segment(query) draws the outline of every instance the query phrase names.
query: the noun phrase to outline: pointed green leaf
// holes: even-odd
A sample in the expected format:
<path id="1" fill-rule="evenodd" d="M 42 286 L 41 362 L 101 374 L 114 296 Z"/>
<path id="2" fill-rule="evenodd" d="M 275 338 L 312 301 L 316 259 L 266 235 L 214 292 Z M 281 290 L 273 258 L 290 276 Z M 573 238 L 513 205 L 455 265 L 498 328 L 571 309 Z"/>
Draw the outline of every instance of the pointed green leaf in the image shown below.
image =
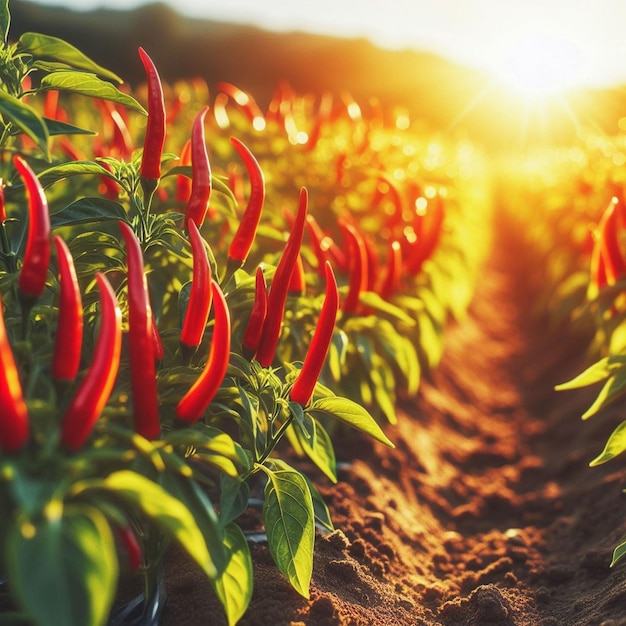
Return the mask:
<path id="1" fill-rule="evenodd" d="M 118 576 L 118 565 L 114 540 L 108 523 L 100 511 L 93 507 L 82 506 L 69 508 L 55 516 L 47 515 L 35 524 L 25 522 L 14 528 L 6 543 L 9 572 L 12 587 L 24 607 L 38 624 L 62 624 L 66 626 L 85 626 L 105 623 L 115 596 Z"/>
<path id="2" fill-rule="evenodd" d="M 116 497 L 126 504 L 137 509 L 165 534 L 178 542 L 210 578 L 216 577 L 217 570 L 208 550 L 203 536 L 189 509 L 179 500 L 171 495 L 158 484 L 131 470 L 119 470 L 102 480 L 85 481 L 76 485 L 76 491 L 103 490 Z"/>
<path id="3" fill-rule="evenodd" d="M 597 457 L 591 461 L 589 465 L 592 467 L 602 464 L 614 458 L 626 450 L 626 421 L 620 424 L 612 433 L 609 438 L 602 453 Z"/>
<path id="4" fill-rule="evenodd" d="M 17 44 L 18 52 L 25 52 L 33 56 L 33 58 L 61 63 L 75 69 L 93 73 L 101 77 L 122 84 L 122 79 L 109 70 L 99 65 L 69 43 L 56 37 L 38 33 L 26 32 L 21 35 Z"/>
<path id="5" fill-rule="evenodd" d="M 365 408 L 350 399 L 338 397 L 319 398 L 312 404 L 308 410 L 313 413 L 319 412 L 323 414 L 329 415 L 371 436 L 378 441 L 394 448 L 393 443 L 387 438 L 375 420 Z"/>
<path id="6" fill-rule="evenodd" d="M 225 527 L 224 545 L 229 555 L 229 559 L 225 570 L 213 583 L 214 590 L 224 608 L 229 626 L 233 626 L 239 621 L 246 611 L 251 600 L 253 588 L 253 567 L 249 547 L 245 536 L 237 524 L 232 523 Z"/>
<path id="7" fill-rule="evenodd" d="M 265 499 L 263 507 L 263 516 L 270 552 L 279 569 L 288 579 L 296 591 L 304 597 L 309 599 L 309 587 L 313 564 L 314 532 L 314 514 L 311 493 L 305 480 L 301 474 L 281 461 L 274 460 L 270 463 L 274 469 L 262 467 L 268 478 L 265 489 Z"/>
<path id="8" fill-rule="evenodd" d="M 319 491 L 307 476 L 303 475 L 311 493 L 315 517 L 316 522 L 322 526 L 322 527 L 331 532 L 335 530 L 330 514 L 329 510 Z"/>
<path id="9" fill-rule="evenodd" d="M 2 90 L 0 90 L 0 114 L 4 119 L 5 122 L 9 122 L 35 142 L 48 159 L 48 132 L 47 127 L 43 119 L 36 110 L 18 99 Z"/>
<path id="10" fill-rule="evenodd" d="M 66 135 L 75 135 L 79 134 L 86 135 L 96 135 L 96 132 L 76 126 L 72 124 L 44 117 L 43 119 L 48 131 L 49 136 Z"/>
<path id="11" fill-rule="evenodd" d="M 112 84 L 102 80 L 93 74 L 69 71 L 57 71 L 43 77 L 40 85 L 42 90 L 48 90 L 52 89 L 80 94 L 90 97 L 99 98 L 115 102 L 140 113 L 147 114 L 144 108 L 132 97 L 120 91 Z"/>
<path id="12" fill-rule="evenodd" d="M 585 420 L 594 415 L 601 409 L 617 399 L 626 393 L 626 368 L 623 368 L 610 377 L 605 384 L 589 409 L 582 415 L 582 419 Z"/>
<path id="13" fill-rule="evenodd" d="M 401 322 L 411 327 L 415 325 L 415 320 L 411 317 L 402 309 L 385 300 L 378 294 L 371 291 L 360 293 L 360 302 L 365 306 L 372 309 L 380 314 L 384 315 Z"/>
<path id="14" fill-rule="evenodd" d="M 250 495 L 250 489 L 248 483 L 241 480 L 225 475 L 220 475 L 220 510 L 219 523 L 222 528 L 224 528 L 236 519 L 247 509 Z"/>
<path id="15" fill-rule="evenodd" d="M 59 181 L 73 176 L 84 175 L 94 175 L 107 176 L 111 177 L 111 173 L 98 163 L 90 161 L 72 161 L 51 167 L 39 173 L 38 177 L 43 187 L 45 188 Z"/>
<path id="16" fill-rule="evenodd" d="M 613 552 L 612 560 L 609 567 L 613 567 L 626 553 L 626 541 L 616 546 Z"/>
<path id="17" fill-rule="evenodd" d="M 122 220 L 126 221 L 128 217 L 124 208 L 122 205 L 114 201 L 99 197 L 92 198 L 83 198 L 72 203 L 61 210 L 51 215 L 51 225 L 53 229 L 68 226 L 114 220 L 115 221 Z"/>
<path id="18" fill-rule="evenodd" d="M 213 505 L 207 495 L 194 479 L 170 472 L 164 472 L 159 475 L 159 482 L 170 494 L 182 502 L 188 509 L 203 535 L 205 542 L 218 573 L 223 571 L 226 566 L 227 557 L 223 545 L 223 537 Z"/>
<path id="19" fill-rule="evenodd" d="M 568 390 L 588 386 L 604 380 L 610 376 L 611 372 L 609 357 L 605 357 L 592 365 L 569 381 L 560 384 L 555 387 L 556 390 Z"/>
<path id="20" fill-rule="evenodd" d="M 8 35 L 11 21 L 9 7 L 9 0 L 0 0 L 0 34 L 2 37 L 2 43 L 7 44 L 8 42 Z"/>
<path id="21" fill-rule="evenodd" d="M 336 460 L 333 445 L 330 437 L 320 422 L 315 423 L 314 436 L 312 439 L 307 439 L 303 436 L 299 429 L 295 429 L 298 438 L 298 442 L 302 449 L 313 462 L 333 483 L 337 483 L 336 470 Z M 306 410 L 304 414 L 308 414 Z"/>

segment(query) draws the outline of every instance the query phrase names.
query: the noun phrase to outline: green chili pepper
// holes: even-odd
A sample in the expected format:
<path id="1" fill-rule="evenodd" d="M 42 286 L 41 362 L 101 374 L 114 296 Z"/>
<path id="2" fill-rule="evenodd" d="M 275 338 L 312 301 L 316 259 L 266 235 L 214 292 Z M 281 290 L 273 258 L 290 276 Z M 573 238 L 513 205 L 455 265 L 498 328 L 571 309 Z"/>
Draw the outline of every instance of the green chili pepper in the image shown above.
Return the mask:
<path id="1" fill-rule="evenodd" d="M 287 242 L 277 266 L 269 291 L 267 309 L 268 313 L 264 323 L 263 330 L 256 356 L 259 363 L 264 367 L 269 367 L 273 360 L 280 334 L 288 288 L 300 249 L 303 237 L 304 226 L 306 218 L 308 202 L 307 189 L 301 188 L 298 210 L 295 221 Z"/>
<path id="2" fill-rule="evenodd" d="M 209 107 L 204 107 L 197 116 L 192 127 L 191 140 L 192 184 L 190 195 L 186 208 L 185 219 L 185 225 L 187 229 L 189 220 L 193 220 L 200 229 L 203 224 L 207 211 L 212 188 L 210 167 L 205 140 L 204 121 Z"/>
<path id="3" fill-rule="evenodd" d="M 291 400 L 305 406 L 311 398 L 329 349 L 333 334 L 339 303 L 338 289 L 331 265 L 327 261 L 325 265 L 326 285 L 325 298 L 317 325 L 312 339 L 308 349 L 301 369 L 297 376 L 290 393 Z"/>
<path id="4" fill-rule="evenodd" d="M 144 268 L 141 246 L 131 227 L 126 222 L 120 221 L 119 226 L 125 241 L 127 253 L 128 279 L 129 348 L 134 424 L 135 432 L 148 439 L 153 439 L 159 436 L 160 430 L 154 347 L 153 320 Z"/>
<path id="5" fill-rule="evenodd" d="M 113 389 L 119 368 L 122 332 L 122 315 L 113 289 L 103 274 L 95 273 L 100 293 L 101 319 L 100 330 L 90 366 L 63 417 L 61 441 L 63 446 L 73 451 L 80 449 L 84 444 L 106 404 Z"/>
<path id="6" fill-rule="evenodd" d="M 211 273 L 207 251 L 195 221 L 191 220 L 188 224 L 189 235 L 191 243 L 193 256 L 193 278 L 191 286 L 190 296 L 180 338 L 183 348 L 195 350 L 200 345 L 207 323 L 210 311 L 212 298 Z"/>
<path id="7" fill-rule="evenodd" d="M 18 281 L 18 285 L 21 295 L 31 302 L 40 297 L 44 290 L 51 253 L 50 226 L 50 221 L 47 201 L 42 188 L 35 174 L 23 158 L 15 154 L 13 161 L 16 168 L 25 183 L 29 199 L 29 217 L 28 234 L 24 258 Z"/>
<path id="8" fill-rule="evenodd" d="M 250 150 L 238 139 L 231 137 L 231 142 L 244 161 L 250 178 L 250 195 L 247 207 L 242 217 L 238 228 L 230 245 L 228 253 L 228 262 L 231 266 L 231 271 L 244 264 L 254 240 L 260 219 L 265 197 L 265 183 L 262 170 L 258 162 Z"/>
<path id="9" fill-rule="evenodd" d="M 15 453 L 22 449 L 29 439 L 30 433 L 30 426 L 28 412 L 23 396 L 23 391 L 13 353 L 8 338 L 2 310 L 2 303 L 0 299 L 0 449 L 7 453 Z"/>
<path id="10" fill-rule="evenodd" d="M 68 247 L 59 235 L 54 235 L 54 242 L 56 247 L 60 284 L 59 311 L 51 373 L 53 378 L 59 381 L 74 381 L 79 369 L 81 356 L 83 325 L 83 317 L 82 300 L 78 281 L 73 259 Z"/>
<path id="11" fill-rule="evenodd" d="M 179 419 L 185 422 L 196 422 L 206 410 L 220 387 L 226 374 L 230 357 L 231 325 L 227 302 L 217 282 L 212 279 L 212 297 L 215 319 L 209 354 L 203 370 L 187 393 L 181 399 L 176 408 L 176 413 Z"/>

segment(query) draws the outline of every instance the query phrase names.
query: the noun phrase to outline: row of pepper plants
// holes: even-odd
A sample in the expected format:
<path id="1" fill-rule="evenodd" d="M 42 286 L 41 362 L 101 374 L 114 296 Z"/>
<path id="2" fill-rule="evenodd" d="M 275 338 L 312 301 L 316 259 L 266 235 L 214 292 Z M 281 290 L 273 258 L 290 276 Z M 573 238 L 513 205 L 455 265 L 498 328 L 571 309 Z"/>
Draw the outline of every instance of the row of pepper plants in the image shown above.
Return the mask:
<path id="1" fill-rule="evenodd" d="M 556 386 L 557 390 L 564 391 L 595 385 L 600 388 L 593 402 L 581 415 L 586 421 L 608 406 L 623 400 L 626 393 L 626 310 L 624 296 L 626 285 L 626 136 L 623 130 L 612 136 L 589 130 L 581 130 L 577 145 L 561 150 L 552 149 L 536 152 L 521 168 L 518 160 L 515 174 L 506 178 L 508 190 L 513 179 L 517 180 L 517 193 L 512 194 L 516 201 L 525 205 L 527 214 L 522 220 L 541 271 L 536 274 L 542 284 L 538 292 L 537 311 L 548 311 L 555 327 L 568 327 L 575 335 L 588 342 L 587 359 L 592 364 L 572 379 Z M 611 433 L 604 448 L 589 464 L 593 467 L 606 463 L 626 451 L 626 421 L 622 421 Z M 615 547 L 610 565 L 615 565 L 626 553 L 626 538 Z"/>
<path id="2" fill-rule="evenodd" d="M 416 395 L 422 373 L 438 365 L 446 323 L 463 317 L 470 300 L 489 211 L 489 184 L 480 154 L 467 142 L 447 142 L 419 130 L 401 110 L 388 116 L 374 100 L 363 109 L 347 95 L 299 96 L 282 83 L 264 112 L 249 93 L 222 82 L 212 98 L 203 80 L 164 84 L 148 52 L 138 49 L 147 79 L 133 94 L 118 77 L 60 39 L 26 32 L 11 44 L 8 1 L 0 2 L 0 465 L 0 618 L 11 623 L 102 625 L 115 613 L 119 577 L 138 576 L 145 586 L 137 612 L 154 610 L 164 554 L 172 541 L 178 543 L 206 574 L 232 625 L 245 613 L 253 591 L 252 562 L 246 535 L 237 520 L 259 499 L 268 547 L 277 566 L 297 592 L 308 598 L 316 531 L 333 530 L 332 519 L 313 481 L 338 479 L 334 445 L 347 425 L 391 447 L 383 428 L 396 422 L 396 399 Z"/>

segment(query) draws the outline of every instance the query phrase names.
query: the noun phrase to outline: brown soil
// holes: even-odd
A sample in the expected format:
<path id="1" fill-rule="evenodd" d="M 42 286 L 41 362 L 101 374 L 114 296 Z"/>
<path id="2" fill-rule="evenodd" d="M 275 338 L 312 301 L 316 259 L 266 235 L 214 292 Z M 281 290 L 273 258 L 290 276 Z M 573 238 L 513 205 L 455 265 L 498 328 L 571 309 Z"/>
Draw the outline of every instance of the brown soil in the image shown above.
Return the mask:
<path id="1" fill-rule="evenodd" d="M 295 593 L 273 564 L 265 544 L 254 544 L 255 590 L 250 609 L 240 624 L 247 626 L 346 625 L 541 626 L 626 625 L 626 564 L 609 569 L 612 549 L 626 531 L 626 503 L 621 493 L 624 482 L 620 460 L 590 470 L 587 463 L 600 451 L 619 418 L 615 409 L 584 423 L 578 418 L 597 390 L 555 393 L 554 385 L 571 377 L 585 365 L 583 338 L 572 338 L 563 328 L 553 328 L 546 313 L 531 316 L 534 276 L 532 256 L 509 221 L 502 217 L 495 226 L 493 251 L 483 270 L 469 318 L 449 331 L 445 356 L 440 368 L 423 384 L 418 398 L 399 405 L 399 425 L 386 431 L 397 447 L 393 451 L 355 435 L 341 440 L 337 452 L 349 465 L 341 472 L 339 485 L 321 487 L 338 530 L 317 537 L 310 602 Z M 223 618 L 205 580 L 186 560 L 176 556 L 168 565 L 168 595 L 163 626 L 223 624 Z"/>

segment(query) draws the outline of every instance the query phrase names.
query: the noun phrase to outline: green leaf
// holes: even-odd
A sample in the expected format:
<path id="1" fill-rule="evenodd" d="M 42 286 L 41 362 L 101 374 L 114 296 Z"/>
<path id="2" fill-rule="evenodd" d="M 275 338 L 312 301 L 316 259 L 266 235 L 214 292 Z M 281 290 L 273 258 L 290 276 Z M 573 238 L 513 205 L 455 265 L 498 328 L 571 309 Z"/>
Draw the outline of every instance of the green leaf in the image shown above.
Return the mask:
<path id="1" fill-rule="evenodd" d="M 318 523 L 327 530 L 331 532 L 335 530 L 330 514 L 329 510 L 326 504 L 318 490 L 309 478 L 305 475 L 303 475 L 311 493 L 315 517 L 316 522 Z"/>
<path id="2" fill-rule="evenodd" d="M 590 462 L 590 468 L 604 463 L 614 458 L 626 450 L 626 421 L 624 421 L 616 428 L 609 438 L 602 453 Z"/>
<path id="3" fill-rule="evenodd" d="M 47 60 L 64 64 L 75 69 L 89 72 L 117 83 L 123 83 L 122 79 L 109 70 L 99 65 L 69 43 L 59 38 L 38 33 L 26 32 L 21 35 L 17 43 L 17 50 L 32 55 L 34 59 Z"/>
<path id="4" fill-rule="evenodd" d="M 98 163 L 90 161 L 75 161 L 53 166 L 39 173 L 38 177 L 43 187 L 45 188 L 59 181 L 73 176 L 82 175 L 96 175 L 112 177 L 110 172 Z"/>
<path id="5" fill-rule="evenodd" d="M 585 420 L 593 416 L 601 409 L 617 399 L 626 393 L 626 368 L 623 368 L 609 378 L 594 401 L 591 407 L 582 415 L 582 419 Z"/>
<path id="6" fill-rule="evenodd" d="M 228 563 L 225 570 L 213 583 L 214 590 L 224 608 L 229 626 L 234 626 L 243 616 L 247 609 L 252 596 L 253 586 L 253 567 L 249 547 L 245 536 L 237 524 L 228 524 L 225 530 L 224 545 L 229 555 Z"/>
<path id="7" fill-rule="evenodd" d="M 350 399 L 338 397 L 319 398 L 309 407 L 308 411 L 313 413 L 318 412 L 331 416 L 371 436 L 378 441 L 393 448 L 394 444 L 387 438 L 375 420 L 365 408 Z"/>
<path id="8" fill-rule="evenodd" d="M 48 129 L 42 117 L 38 114 L 36 110 L 18 99 L 2 90 L 0 90 L 0 114 L 4 119 L 5 122 L 9 122 L 35 142 L 48 159 Z"/>
<path id="9" fill-rule="evenodd" d="M 224 475 L 220 475 L 220 511 L 219 522 L 221 527 L 224 528 L 236 519 L 247 509 L 250 495 L 250 489 L 248 483 L 239 479 Z"/>
<path id="10" fill-rule="evenodd" d="M 62 503 L 58 502 L 59 511 L 46 516 L 35 524 L 25 521 L 13 528 L 6 545 L 11 585 L 24 607 L 38 624 L 62 624 L 66 626 L 94 626 L 105 623 L 115 596 L 117 586 L 118 568 L 115 544 L 109 525 L 102 513 L 94 507 L 86 506 L 68 508 L 62 512 Z"/>
<path id="11" fill-rule="evenodd" d="M 72 203 L 61 210 L 51 215 L 51 225 L 53 229 L 73 225 L 106 221 L 116 221 L 120 220 L 127 221 L 128 217 L 124 208 L 122 205 L 114 201 L 99 197 L 92 198 L 83 198 Z"/>
<path id="12" fill-rule="evenodd" d="M 188 508 L 179 500 L 171 495 L 160 485 L 130 470 L 119 470 L 100 480 L 86 481 L 75 486 L 77 492 L 90 490 L 105 491 L 115 496 L 128 505 L 136 508 L 164 533 L 178 542 L 210 578 L 217 576 L 217 569 L 208 550 L 202 533 Z"/>
<path id="13" fill-rule="evenodd" d="M 415 326 L 415 320 L 411 317 L 402 309 L 385 300 L 378 294 L 371 291 L 360 293 L 360 302 L 365 306 L 372 309 L 378 313 L 385 315 L 410 326 L 410 327 Z"/>
<path id="14" fill-rule="evenodd" d="M 306 454 L 313 462 L 333 483 L 337 483 L 336 470 L 336 458 L 331 438 L 320 422 L 315 423 L 314 437 L 311 439 L 307 439 L 303 436 L 299 429 L 294 429 L 298 438 L 298 442 Z M 304 414 L 309 415 L 306 410 Z"/>
<path id="15" fill-rule="evenodd" d="M 311 494 L 307 484 L 302 475 L 282 461 L 272 459 L 271 464 L 274 468 L 262 467 L 268 478 L 265 488 L 265 499 L 263 507 L 263 516 L 270 552 L 279 569 L 288 579 L 296 591 L 304 597 L 309 598 L 309 586 L 312 573 L 315 525 L 314 527 L 314 513 Z"/>
<path id="16" fill-rule="evenodd" d="M 609 357 L 605 357 L 588 368 L 571 380 L 560 384 L 555 387 L 556 390 L 568 390 L 588 386 L 604 380 L 611 375 L 611 365 Z"/>
<path id="17" fill-rule="evenodd" d="M 2 42 L 6 45 L 8 42 L 8 35 L 10 26 L 11 18 L 9 8 L 9 0 L 0 0 L 0 34 L 2 37 Z"/>
<path id="18" fill-rule="evenodd" d="M 214 508 L 208 496 L 194 479 L 170 472 L 164 472 L 159 475 L 159 482 L 170 494 L 182 502 L 188 509 L 203 535 L 205 542 L 218 573 L 223 572 L 226 566 L 227 558 L 223 545 L 223 537 Z"/>
<path id="19" fill-rule="evenodd" d="M 57 71 L 43 77 L 40 84 L 41 90 L 49 90 L 51 89 L 75 93 L 95 98 L 99 98 L 115 102 L 140 113 L 147 115 L 145 109 L 132 97 L 120 91 L 112 84 L 102 80 L 93 74 L 70 71 Z"/>
<path id="20" fill-rule="evenodd" d="M 96 135 L 97 132 L 86 129 L 64 122 L 44 117 L 43 120 L 48 130 L 48 134 L 51 136 L 64 135 L 75 135 L 79 134 L 86 135 Z"/>
<path id="21" fill-rule="evenodd" d="M 609 567 L 613 567 L 626 553 L 626 541 L 616 546 L 613 552 L 612 560 Z"/>

